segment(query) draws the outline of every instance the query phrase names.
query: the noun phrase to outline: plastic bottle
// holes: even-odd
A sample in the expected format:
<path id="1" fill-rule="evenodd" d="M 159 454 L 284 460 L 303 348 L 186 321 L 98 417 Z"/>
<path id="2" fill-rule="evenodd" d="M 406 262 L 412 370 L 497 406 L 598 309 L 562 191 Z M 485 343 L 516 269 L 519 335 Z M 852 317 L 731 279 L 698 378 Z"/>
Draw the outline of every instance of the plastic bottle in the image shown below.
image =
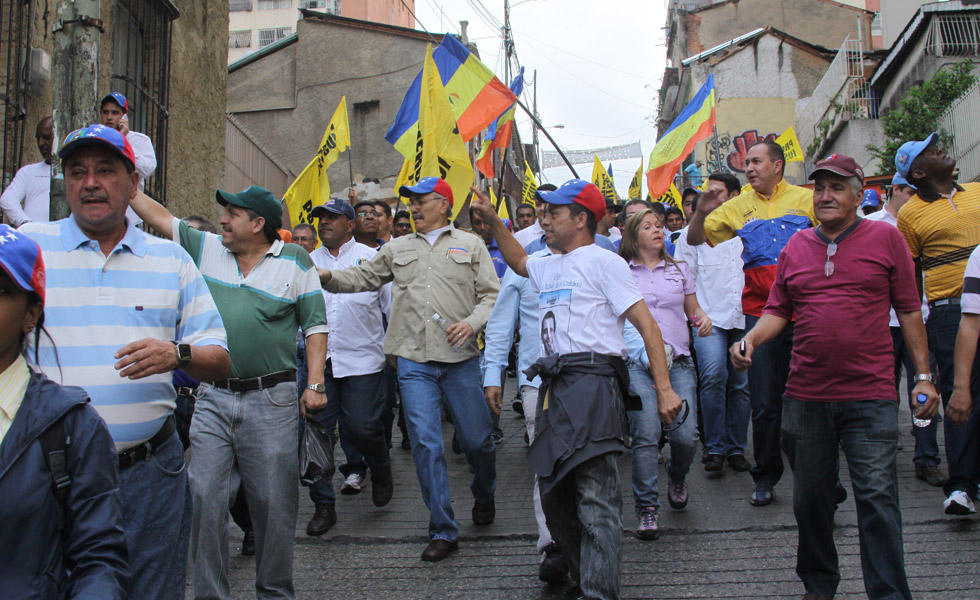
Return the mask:
<path id="1" fill-rule="evenodd" d="M 913 413 L 913 424 L 917 427 L 928 427 L 932 423 L 932 419 L 921 419 L 914 416 Z M 925 404 L 927 400 L 927 396 L 924 394 L 918 394 L 916 399 L 917 401 L 917 408 L 916 412 L 922 408 Z"/>
<path id="2" fill-rule="evenodd" d="M 448 320 L 437 313 L 433 313 L 432 319 L 444 332 L 447 331 L 451 324 Z M 462 351 L 460 347 L 454 344 L 450 344 L 453 349 L 458 352 Z"/>

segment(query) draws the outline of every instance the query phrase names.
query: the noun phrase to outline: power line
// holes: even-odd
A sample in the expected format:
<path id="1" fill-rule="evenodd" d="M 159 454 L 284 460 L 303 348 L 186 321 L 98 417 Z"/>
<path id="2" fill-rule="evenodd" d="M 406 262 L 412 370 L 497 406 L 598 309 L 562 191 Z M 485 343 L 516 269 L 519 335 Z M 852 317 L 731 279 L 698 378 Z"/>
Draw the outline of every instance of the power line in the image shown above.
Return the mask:
<path id="1" fill-rule="evenodd" d="M 658 80 L 648 77 L 625 71 L 591 59 L 578 55 L 559 47 L 529 35 L 523 32 L 519 32 L 523 36 L 542 44 L 581 60 L 591 63 L 610 70 L 634 77 L 647 80 L 655 83 L 659 83 Z"/>

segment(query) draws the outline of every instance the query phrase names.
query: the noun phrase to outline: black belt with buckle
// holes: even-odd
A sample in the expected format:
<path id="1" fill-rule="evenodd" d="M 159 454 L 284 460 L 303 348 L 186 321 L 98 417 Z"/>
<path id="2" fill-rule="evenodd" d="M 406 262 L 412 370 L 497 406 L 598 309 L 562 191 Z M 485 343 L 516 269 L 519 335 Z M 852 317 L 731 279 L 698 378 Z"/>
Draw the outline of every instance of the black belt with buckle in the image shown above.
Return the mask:
<path id="1" fill-rule="evenodd" d="M 949 305 L 960 305 L 960 297 L 950 297 L 928 302 L 929 309 L 933 309 L 940 306 Z"/>
<path id="2" fill-rule="evenodd" d="M 181 386 L 176 388 L 177 395 L 180 397 L 193 397 L 195 392 L 195 388 Z"/>
<path id="3" fill-rule="evenodd" d="M 228 379 L 211 382 L 214 387 L 225 389 L 234 392 L 246 392 L 271 388 L 280 383 L 296 380 L 296 370 L 286 370 L 260 377 L 245 379 Z"/>
<path id="4" fill-rule="evenodd" d="M 173 415 L 170 415 L 155 435 L 141 445 L 118 453 L 119 469 L 127 468 L 145 460 L 157 451 L 161 445 L 172 437 L 177 429 Z"/>

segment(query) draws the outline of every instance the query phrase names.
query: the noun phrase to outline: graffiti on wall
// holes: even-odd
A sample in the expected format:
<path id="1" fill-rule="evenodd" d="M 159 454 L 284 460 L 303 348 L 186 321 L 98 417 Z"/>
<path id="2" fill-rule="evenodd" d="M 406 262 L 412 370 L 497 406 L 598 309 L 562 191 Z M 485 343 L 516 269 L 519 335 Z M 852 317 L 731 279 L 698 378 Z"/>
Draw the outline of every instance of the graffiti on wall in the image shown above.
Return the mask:
<path id="1" fill-rule="evenodd" d="M 748 151 L 754 144 L 763 141 L 775 141 L 779 134 L 773 133 L 762 135 L 756 130 L 746 130 L 734 137 L 728 132 L 718 134 L 718 148 L 716 153 L 714 138 L 710 136 L 705 142 L 705 154 L 708 158 L 708 165 L 714 166 L 719 163 L 717 156 L 718 151 L 724 157 L 721 163 L 723 168 L 737 174 L 744 173 L 745 158 Z"/>

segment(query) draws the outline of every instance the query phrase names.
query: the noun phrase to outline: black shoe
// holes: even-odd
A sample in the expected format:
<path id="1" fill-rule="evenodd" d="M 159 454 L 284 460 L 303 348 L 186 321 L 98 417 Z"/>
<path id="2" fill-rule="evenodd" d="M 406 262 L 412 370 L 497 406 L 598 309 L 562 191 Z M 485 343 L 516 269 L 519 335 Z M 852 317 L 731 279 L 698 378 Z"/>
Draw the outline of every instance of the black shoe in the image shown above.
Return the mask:
<path id="1" fill-rule="evenodd" d="M 704 464 L 704 470 L 707 472 L 714 472 L 721 471 L 724 466 L 724 457 L 720 454 L 709 454 Z"/>
<path id="2" fill-rule="evenodd" d="M 565 560 L 556 544 L 552 543 L 544 549 L 544 557 L 539 567 L 539 580 L 553 586 L 561 585 L 567 581 L 568 566 Z"/>
<path id="3" fill-rule="evenodd" d="M 457 437 L 454 432 L 451 445 L 453 453 L 458 455 L 462 453 L 461 447 Z"/>
<path id="4" fill-rule="evenodd" d="M 496 446 L 503 442 L 503 435 L 502 431 L 491 431 L 491 438 Z"/>
<path id="5" fill-rule="evenodd" d="M 391 500 L 393 493 L 393 481 L 390 463 L 379 473 L 375 473 L 372 469 L 372 502 L 377 507 L 382 507 L 387 505 Z"/>
<path id="6" fill-rule="evenodd" d="M 401 448 L 404 450 L 411 450 L 411 443 L 409 438 L 406 434 L 402 439 L 401 444 Z"/>
<path id="7" fill-rule="evenodd" d="M 322 535 L 329 531 L 337 521 L 336 513 L 334 504 L 330 503 L 316 503 L 314 515 L 308 524 L 306 530 L 307 535 L 312 536 L 317 536 Z"/>
<path id="8" fill-rule="evenodd" d="M 458 550 L 458 541 L 454 540 L 450 541 L 442 539 L 435 539 L 430 542 L 421 555 L 421 560 L 429 562 L 437 562 L 447 558 L 449 554 Z"/>
<path id="9" fill-rule="evenodd" d="M 519 397 L 514 399 L 512 403 L 512 410 L 516 413 L 524 418 L 525 414 L 523 403 Z"/>
<path id="10" fill-rule="evenodd" d="M 774 498 L 773 486 L 766 481 L 758 481 L 755 489 L 748 502 L 753 506 L 758 506 L 758 507 L 770 505 Z"/>
<path id="11" fill-rule="evenodd" d="M 846 489 L 842 484 L 840 480 L 837 480 L 835 487 L 835 510 L 842 503 L 847 500 L 848 495 Z"/>
<path id="12" fill-rule="evenodd" d="M 241 556 L 255 556 L 255 536 L 254 531 L 246 531 L 242 542 L 241 551 Z"/>
<path id="13" fill-rule="evenodd" d="M 472 517 L 474 525 L 482 526 L 492 524 L 495 518 L 495 504 L 493 500 L 485 504 L 479 502 L 475 502 L 472 511 Z"/>
<path id="14" fill-rule="evenodd" d="M 727 459 L 729 464 L 732 469 L 738 472 L 745 472 L 750 470 L 751 465 L 744 455 L 738 454 L 728 455 Z"/>

